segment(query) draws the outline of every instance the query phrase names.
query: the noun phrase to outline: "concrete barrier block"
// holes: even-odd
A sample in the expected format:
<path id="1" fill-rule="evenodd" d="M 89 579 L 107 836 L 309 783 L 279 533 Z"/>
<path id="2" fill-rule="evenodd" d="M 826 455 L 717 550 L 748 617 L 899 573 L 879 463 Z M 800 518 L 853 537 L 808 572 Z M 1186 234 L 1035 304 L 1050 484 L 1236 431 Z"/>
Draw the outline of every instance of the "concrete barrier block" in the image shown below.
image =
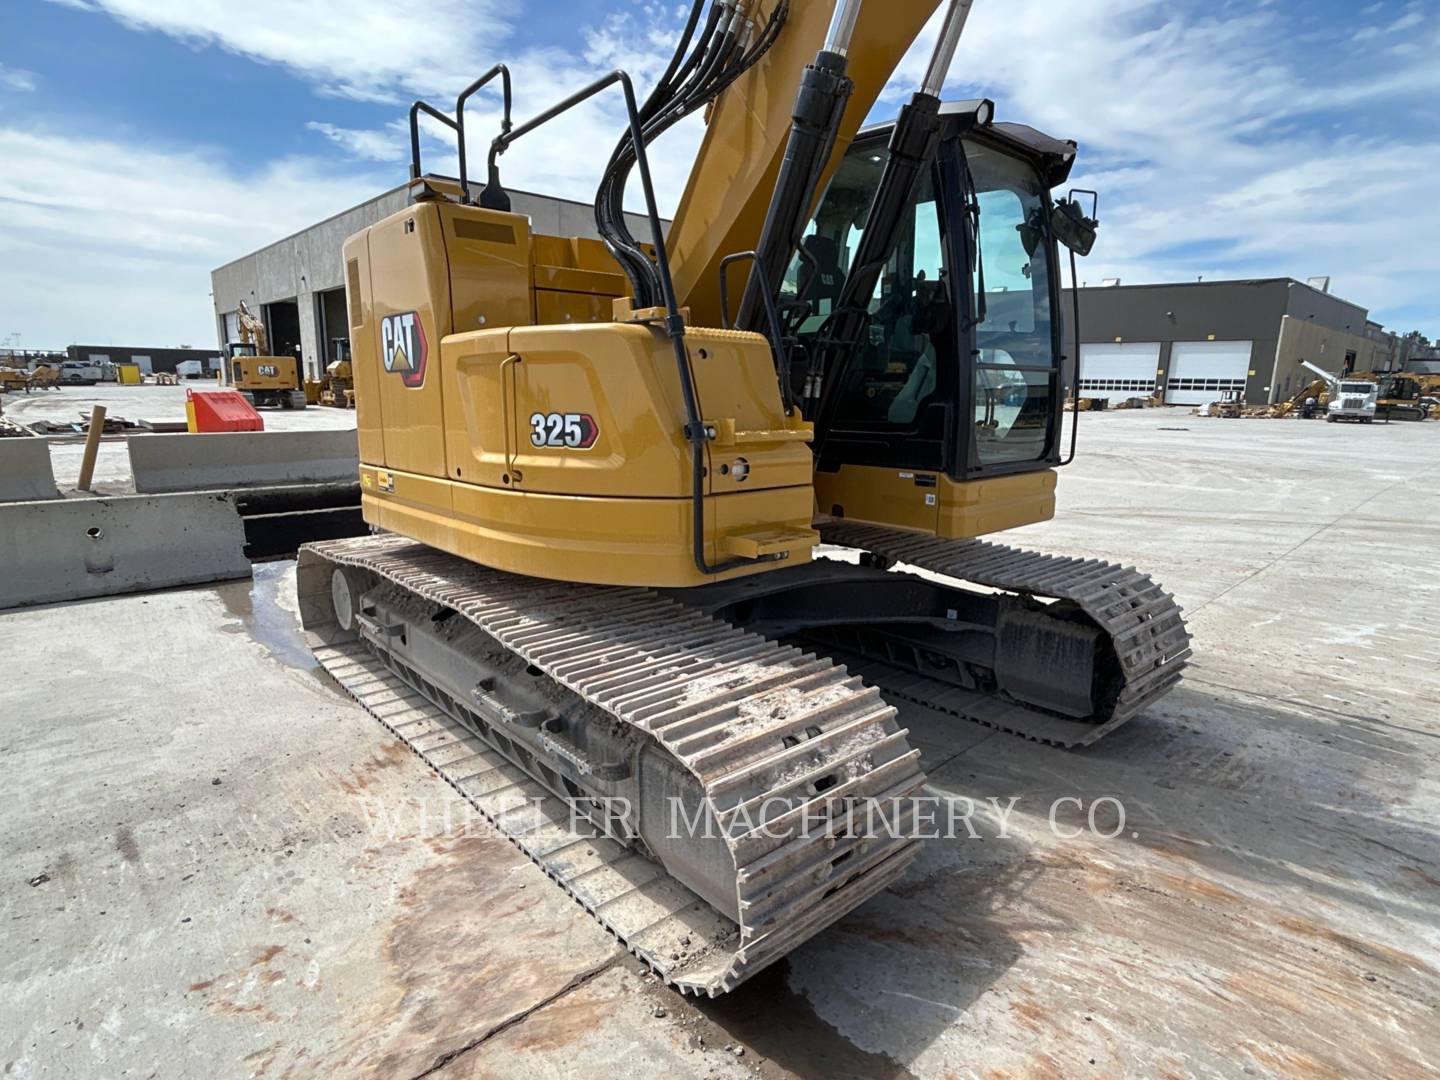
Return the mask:
<path id="1" fill-rule="evenodd" d="M 9 437 L 0 439 L 0 502 L 26 501 L 56 499 L 59 495 L 52 470 L 48 440 L 42 438 Z"/>
<path id="2" fill-rule="evenodd" d="M 354 483 L 359 476 L 358 443 L 355 430 L 194 434 L 168 434 L 131 436 L 127 441 L 136 492 L 144 494 L 322 483 Z"/>
<path id="3" fill-rule="evenodd" d="M 0 609 L 248 577 L 252 569 L 244 554 L 244 526 L 229 493 L 198 493 L 171 495 L 65 499 L 0 505 L 0 551 L 6 552 L 7 565 L 0 577 Z"/>

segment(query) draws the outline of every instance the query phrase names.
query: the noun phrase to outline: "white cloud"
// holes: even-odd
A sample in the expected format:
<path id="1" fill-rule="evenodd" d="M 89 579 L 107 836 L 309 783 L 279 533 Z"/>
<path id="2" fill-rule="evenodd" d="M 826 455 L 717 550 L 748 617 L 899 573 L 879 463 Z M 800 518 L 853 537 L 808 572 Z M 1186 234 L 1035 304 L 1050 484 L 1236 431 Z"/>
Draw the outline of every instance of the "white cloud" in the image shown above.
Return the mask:
<path id="1" fill-rule="evenodd" d="M 1117 276 L 1132 282 L 1228 277 L 1333 275 L 1335 292 L 1370 308 L 1382 320 L 1425 318 L 1430 335 L 1440 331 L 1434 284 L 1440 277 L 1440 247 L 1421 238 L 1440 236 L 1440 202 L 1432 197 L 1440 146 L 1419 132 L 1404 138 L 1364 136 L 1389 114 L 1433 100 L 1440 87 L 1440 66 L 1426 61 L 1440 41 L 1413 57 L 1352 54 L 1351 73 L 1288 49 L 1296 35 L 1296 16 L 1272 7 L 1221 20 L 1166 0 L 1096 0 L 1068 8 L 1061 35 L 1049 0 L 1012 0 L 1007 5 L 977 4 L 952 69 L 948 96 L 992 96 L 1000 119 L 1023 121 L 1081 144 L 1075 184 L 1101 189 L 1102 229 L 1095 253 L 1081 265 L 1086 280 Z M 887 95 L 891 110 L 909 94 L 924 66 L 936 27 L 932 25 L 894 77 Z M 1317 46 L 1325 57 L 1348 46 L 1343 20 Z"/>
<path id="2" fill-rule="evenodd" d="M 24 340 L 36 346 L 62 346 L 79 340 L 141 344 L 211 344 L 215 337 L 213 308 L 208 297 L 210 270 L 270 240 L 277 239 L 375 195 L 384 185 L 374 177 L 341 175 L 314 160 L 278 159 L 253 177 L 237 176 L 212 154 L 0 128 L 0 224 L 0 292 L 7 315 L 24 314 Z M 96 177 L 95 162 L 105 162 L 103 175 Z"/>
<path id="3" fill-rule="evenodd" d="M 195 45 L 214 45 L 264 63 L 277 64 L 316 82 L 332 95 L 367 101 L 397 101 L 406 96 L 426 95 L 464 85 L 477 69 L 476 57 L 496 56 L 524 8 L 523 0 L 347 0 L 346 4 L 296 3 L 291 0 L 248 0 L 242 11 L 221 0 L 51 0 L 86 10 L 102 11 L 130 27 L 158 31 Z"/>
<path id="4" fill-rule="evenodd" d="M 310 121 L 305 124 L 307 129 L 319 133 L 344 150 L 351 157 L 372 161 L 383 162 L 400 161 L 406 159 L 407 149 L 399 122 L 384 129 L 354 129 L 342 128 L 326 122 Z"/>
<path id="5" fill-rule="evenodd" d="M 9 309 L 26 312 L 26 342 L 61 346 L 77 340 L 207 344 L 215 337 L 208 279 L 211 269 L 403 182 L 409 151 L 407 118 L 402 114 L 375 128 L 354 128 L 315 118 L 304 125 L 335 148 L 327 154 L 278 160 L 249 177 L 231 171 L 224 155 L 0 127 L 0 158 L 14 165 L 0 176 L 0 293 Z M 187 4 L 133 0 L 68 0 L 70 6 L 99 8 L 124 21 L 290 67 L 333 95 L 386 100 L 422 93 L 442 107 L 502 50 L 494 40 L 477 40 L 485 25 L 504 38 L 499 3 L 443 0 L 419 8 L 415 0 L 359 4 L 343 18 L 258 0 L 242 23 L 218 15 L 207 0 Z M 589 200 L 605 160 L 624 125 L 620 95 L 613 89 L 518 141 L 501 162 L 507 186 Z M 584 56 L 547 48 L 526 48 L 508 61 L 516 82 L 516 121 L 621 63 L 652 78 L 674 45 L 670 35 L 627 36 L 623 19 L 612 19 L 588 39 Z M 667 135 L 656 152 L 673 164 L 657 170 L 656 182 L 667 208 L 677 202 L 699 135 L 698 120 Z M 490 138 L 499 128 L 499 94 L 481 93 L 467 107 L 472 169 L 480 175 Z M 454 173 L 454 140 L 443 125 L 421 118 L 427 169 Z M 407 12 L 424 34 L 395 31 L 394 22 Z M 90 179 L 95 160 L 112 163 L 102 185 Z M 469 27 L 461 34 L 435 34 L 439 25 Z M 257 25 L 287 28 L 253 34 Z M 673 11 L 644 17 L 674 19 Z"/>
<path id="6" fill-rule="evenodd" d="M 1426 18 L 1419 12 L 1412 10 L 1391 23 L 1387 28 L 1387 32 L 1396 33 L 1423 24 Z"/>
<path id="7" fill-rule="evenodd" d="M 582 35 L 585 45 L 581 53 L 531 46 L 504 58 L 515 82 L 515 123 L 619 67 L 630 73 L 642 98 L 673 52 L 678 26 L 676 12 L 647 6 L 643 11 L 612 14 Z M 619 87 L 613 87 L 515 142 L 499 163 L 506 186 L 585 201 L 592 199 L 611 150 L 625 130 L 626 118 Z M 650 148 L 658 204 L 663 215 L 673 213 L 704 129 L 698 115 L 676 126 Z M 333 141 L 352 157 L 377 161 L 408 161 L 409 154 L 408 118 L 402 114 L 376 129 L 350 129 L 315 120 L 305 125 Z M 499 96 L 483 92 L 466 105 L 466 126 L 472 176 L 482 176 L 490 140 L 500 129 Z M 425 171 L 456 174 L 454 135 L 437 122 L 421 114 L 422 164 Z M 453 96 L 489 63 L 477 59 L 467 73 L 436 90 L 431 102 L 453 119 Z M 626 206 L 640 210 L 643 198 L 633 174 Z"/>
<path id="8" fill-rule="evenodd" d="M 36 77 L 33 72 L 0 64 L 0 86 L 12 90 L 24 92 L 32 92 L 36 87 Z"/>
<path id="9" fill-rule="evenodd" d="M 588 5 L 576 11 L 584 47 L 580 53 L 534 44 L 519 47 L 512 40 L 526 10 L 524 0 L 350 0 L 342 14 L 324 4 L 296 5 L 284 0 L 252 0 L 240 20 L 218 0 L 51 0 L 105 13 L 130 26 L 158 31 L 190 43 L 218 46 L 259 61 L 281 65 L 314 83 L 321 96 L 399 105 L 419 95 L 449 114 L 456 93 L 500 59 L 509 67 L 515 86 L 515 119 L 519 121 L 618 66 L 628 70 L 642 95 L 670 57 L 683 16 L 680 8 L 652 3 L 629 5 L 619 13 Z M 517 142 L 501 162 L 506 184 L 585 201 L 592 198 L 610 148 L 624 130 L 625 116 L 619 89 L 612 88 Z M 322 116 L 305 124 L 352 159 L 398 164 L 409 159 L 408 122 L 402 115 L 376 128 L 343 127 Z M 658 198 L 667 214 L 677 202 L 702 129 L 696 117 L 666 135 L 652 151 Z M 471 100 L 466 112 L 473 172 L 482 173 L 485 150 L 499 126 L 499 83 L 493 83 Z M 426 170 L 455 173 L 454 138 L 439 125 L 422 117 Z M 633 186 L 630 205 L 640 205 L 638 184 Z"/>
<path id="10" fill-rule="evenodd" d="M 1440 139 L 1359 139 L 1357 118 L 1428 109 L 1440 88 L 1436 30 L 1414 6 L 1388 21 L 1369 58 L 1348 40 L 1349 24 L 1304 32 L 1281 6 L 1232 5 L 1230 18 L 1167 0 L 1094 0 L 1067 8 L 1060 24 L 1052 0 L 977 4 L 952 72 L 949 96 L 995 96 L 1001 119 L 1021 120 L 1082 143 L 1077 181 L 1102 188 L 1102 240 L 1081 273 L 1137 281 L 1229 276 L 1332 274 L 1337 291 L 1387 318 L 1426 314 L 1432 336 L 1440 331 L 1433 293 L 1440 250 L 1421 239 L 1440 235 L 1440 205 L 1430 193 Z M 285 67 L 332 96 L 401 104 L 417 94 L 440 104 L 498 58 L 512 67 L 518 120 L 616 65 L 632 70 L 644 87 L 672 48 L 676 9 L 647 4 L 577 6 L 580 51 L 519 45 L 524 0 L 352 0 L 342 15 L 325 6 L 253 0 L 240 20 L 219 0 L 54 0 L 105 12 L 123 22 Z M 337 123 L 321 107 L 307 127 L 334 145 L 331 162 L 283 162 L 252 180 L 234 179 L 196 157 L 194 164 L 206 195 L 240 194 L 250 216 L 246 228 L 219 225 L 212 240 L 198 224 L 182 241 L 209 253 L 195 256 L 188 305 L 214 265 L 401 181 L 409 142 L 403 115 L 370 129 Z M 588 200 L 624 121 L 617 94 L 611 91 L 519 141 L 501 162 L 506 182 L 513 186 Z M 693 117 L 651 151 L 663 212 L 674 208 L 702 129 Z M 135 206 L 150 198 L 159 208 L 124 216 L 129 236 L 165 235 L 175 155 L 160 154 L 155 184 L 134 190 Z M 486 91 L 468 110 L 472 171 L 480 174 L 489 137 L 498 127 L 498 97 Z M 898 69 L 877 116 L 890 115 L 920 78 L 935 24 Z M 445 132 L 426 129 L 426 168 L 454 172 L 453 144 Z M 363 182 L 339 178 L 343 157 L 392 167 Z M 1303 63 L 1293 57 L 1301 40 L 1327 62 Z M 326 186 L 326 200 L 294 180 L 303 174 Z M 1327 59 L 1340 51 L 1355 61 L 1339 68 Z M 1333 120 L 1337 109 L 1349 110 L 1348 128 Z"/>

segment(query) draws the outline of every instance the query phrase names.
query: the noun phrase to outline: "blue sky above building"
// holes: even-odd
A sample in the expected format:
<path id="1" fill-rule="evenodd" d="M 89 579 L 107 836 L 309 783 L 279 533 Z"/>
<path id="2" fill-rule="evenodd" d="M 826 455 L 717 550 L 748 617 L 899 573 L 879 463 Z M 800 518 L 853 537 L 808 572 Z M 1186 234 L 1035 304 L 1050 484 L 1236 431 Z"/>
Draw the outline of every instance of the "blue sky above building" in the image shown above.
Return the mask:
<path id="1" fill-rule="evenodd" d="M 681 6 L 633 0 L 350 0 L 344 5 L 299 5 L 272 0 L 216 5 L 183 0 L 10 0 L 0 12 L 0 339 L 19 333 L 24 346 L 59 346 L 77 340 L 209 345 L 214 332 L 207 277 L 212 268 L 404 181 L 408 152 L 402 116 L 416 95 L 444 101 L 497 59 L 516 71 L 516 113 L 526 115 L 606 69 L 624 65 L 644 84 L 668 58 Z M 978 0 L 945 95 L 994 97 L 999 118 L 1022 121 L 1082 144 L 1076 183 L 1101 190 L 1102 236 L 1080 276 L 1137 282 L 1261 276 L 1332 276 L 1334 292 L 1363 305 L 1392 329 L 1440 336 L 1440 199 L 1440 4 L 1434 0 L 1210 2 L 1203 0 Z M 620 121 L 614 105 L 597 105 L 568 125 L 545 128 L 507 158 L 507 181 L 532 190 L 588 200 Z M 674 207 L 698 136 L 698 120 L 669 136 L 655 154 L 662 202 Z M 898 69 L 874 116 L 890 116 L 918 80 L 930 33 Z M 454 171 L 445 143 L 426 137 L 437 170 Z M 483 128 L 494 99 L 481 98 L 476 113 Z"/>

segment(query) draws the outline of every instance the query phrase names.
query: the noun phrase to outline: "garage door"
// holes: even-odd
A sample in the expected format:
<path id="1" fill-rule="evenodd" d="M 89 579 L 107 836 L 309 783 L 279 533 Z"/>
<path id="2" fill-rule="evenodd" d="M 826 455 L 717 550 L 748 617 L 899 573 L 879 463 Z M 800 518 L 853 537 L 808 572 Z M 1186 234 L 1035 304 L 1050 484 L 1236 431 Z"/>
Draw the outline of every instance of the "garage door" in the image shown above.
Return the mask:
<path id="1" fill-rule="evenodd" d="M 1079 397 L 1116 399 L 1151 396 L 1155 391 L 1160 346 L 1159 342 L 1141 343 L 1089 343 L 1081 345 Z"/>
<path id="2" fill-rule="evenodd" d="M 1201 342 L 1177 342 L 1172 344 L 1165 399 L 1167 403 L 1197 405 L 1221 400 L 1227 390 L 1245 391 L 1251 361 L 1252 341 L 1205 341 Z"/>

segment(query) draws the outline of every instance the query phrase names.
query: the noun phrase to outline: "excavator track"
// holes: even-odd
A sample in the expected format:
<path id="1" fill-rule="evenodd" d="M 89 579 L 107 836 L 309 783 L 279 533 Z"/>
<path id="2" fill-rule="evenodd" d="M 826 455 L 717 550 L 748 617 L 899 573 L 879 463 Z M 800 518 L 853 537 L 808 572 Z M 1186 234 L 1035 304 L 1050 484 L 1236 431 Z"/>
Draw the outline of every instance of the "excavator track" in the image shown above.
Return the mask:
<path id="1" fill-rule="evenodd" d="M 918 757 L 879 691 L 822 657 L 748 633 L 644 589 L 578 585 L 537 580 L 491 570 L 399 537 L 380 536 L 307 545 L 300 552 L 297 576 L 302 623 L 318 659 L 337 681 L 658 975 L 683 992 L 715 996 L 736 986 L 898 879 L 918 851 L 908 801 L 925 784 Z M 361 635 L 336 614 L 335 571 L 394 587 L 435 607 L 437 622 L 459 615 L 525 664 L 527 673 L 575 696 L 650 747 L 659 748 L 698 780 L 733 856 L 736 922 L 706 902 L 635 844 L 587 829 L 552 782 L 557 761 L 540 762 L 517 751 L 494 716 L 433 683 L 388 647 L 386 633 Z M 765 817 L 768 803 L 779 803 L 781 813 Z"/>
<path id="2" fill-rule="evenodd" d="M 1124 679 L 1106 712 L 1089 720 L 1074 720 L 959 687 L 942 686 L 931 680 L 856 656 L 849 668 L 891 695 L 915 701 L 1023 737 L 1060 746 L 1089 745 L 1130 720 L 1177 685 L 1191 653 L 1190 637 L 1175 599 L 1145 574 L 1107 562 L 1041 554 L 981 540 L 952 540 L 834 518 L 819 525 L 822 541 L 960 581 L 1027 596 L 1073 602 L 1108 636 Z"/>

